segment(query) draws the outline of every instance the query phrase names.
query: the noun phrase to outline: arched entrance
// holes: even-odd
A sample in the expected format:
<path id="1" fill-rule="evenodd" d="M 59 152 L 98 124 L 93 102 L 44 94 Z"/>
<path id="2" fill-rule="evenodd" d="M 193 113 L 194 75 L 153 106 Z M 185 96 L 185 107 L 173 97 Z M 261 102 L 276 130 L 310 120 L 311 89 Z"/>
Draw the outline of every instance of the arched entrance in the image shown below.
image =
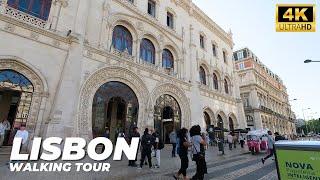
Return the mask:
<path id="1" fill-rule="evenodd" d="M 124 133 L 127 137 L 130 133 L 130 132 L 134 126 L 137 126 L 139 106 L 138 100 L 135 94 L 131 88 L 125 84 L 120 82 L 115 81 L 111 81 L 104 84 L 98 89 L 95 95 L 93 100 L 92 111 L 92 127 L 93 137 L 103 136 L 107 128 L 110 132 L 110 138 L 114 143 L 117 136 L 118 138 L 119 133 Z"/>
<path id="2" fill-rule="evenodd" d="M 14 130 L 19 128 L 22 123 L 26 125 L 31 105 L 34 89 L 33 85 L 30 80 L 23 75 L 13 70 L 7 69 L 3 70 L 0 70 L 0 120 L 8 120 L 10 127 L 6 131 L 4 139 L 4 145 L 11 145 L 15 132 Z"/>
<path id="3" fill-rule="evenodd" d="M 211 122 L 209 114 L 206 112 L 202 113 L 204 114 L 204 118 L 206 125 L 206 129 L 208 129 L 211 124 Z"/>
<path id="4" fill-rule="evenodd" d="M 180 107 L 178 103 L 175 98 L 174 99 L 171 95 L 165 94 L 159 97 L 156 101 L 156 103 L 154 107 L 154 127 L 158 132 L 164 143 L 170 143 L 169 136 L 170 133 L 174 130 L 178 130 L 181 126 L 181 112 Z"/>
<path id="5" fill-rule="evenodd" d="M 229 119 L 229 130 L 232 131 L 234 130 L 234 123 L 232 118 L 230 116 Z"/>

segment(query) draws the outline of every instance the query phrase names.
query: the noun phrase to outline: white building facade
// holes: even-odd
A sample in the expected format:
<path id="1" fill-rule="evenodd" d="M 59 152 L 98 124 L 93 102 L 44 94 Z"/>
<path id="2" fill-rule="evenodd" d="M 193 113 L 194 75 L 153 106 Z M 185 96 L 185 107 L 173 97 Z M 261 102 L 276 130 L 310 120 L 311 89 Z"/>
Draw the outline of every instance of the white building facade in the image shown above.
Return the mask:
<path id="1" fill-rule="evenodd" d="M 93 1 L 83 0 L 56 0 L 32 1 L 27 5 L 15 0 L 2 0 L 0 8 L 0 96 L 1 100 L 0 117 L 9 119 L 13 127 L 17 128 L 24 123 L 32 136 L 59 136 L 63 137 L 78 136 L 89 139 L 102 135 L 106 128 L 110 129 L 112 137 L 120 132 L 128 133 L 133 126 L 138 126 L 141 131 L 146 127 L 158 129 L 165 141 L 169 132 L 180 127 L 190 127 L 198 123 L 205 130 L 209 124 L 227 129 L 247 128 L 233 61 L 233 42 L 231 33 L 226 33 L 189 0 L 97 0 Z"/>

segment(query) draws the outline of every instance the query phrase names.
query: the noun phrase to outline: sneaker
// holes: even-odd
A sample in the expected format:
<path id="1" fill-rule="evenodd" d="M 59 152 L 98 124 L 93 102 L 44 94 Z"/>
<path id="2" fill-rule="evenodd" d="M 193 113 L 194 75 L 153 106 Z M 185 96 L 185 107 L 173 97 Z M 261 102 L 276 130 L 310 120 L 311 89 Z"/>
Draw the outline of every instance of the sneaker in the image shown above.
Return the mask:
<path id="1" fill-rule="evenodd" d="M 140 170 L 143 168 L 139 166 L 137 169 Z"/>
<path id="2" fill-rule="evenodd" d="M 264 165 L 265 161 L 265 160 L 262 158 L 261 160 Z"/>
<path id="3" fill-rule="evenodd" d="M 154 168 L 160 168 L 160 166 L 156 165 L 155 164 Z"/>

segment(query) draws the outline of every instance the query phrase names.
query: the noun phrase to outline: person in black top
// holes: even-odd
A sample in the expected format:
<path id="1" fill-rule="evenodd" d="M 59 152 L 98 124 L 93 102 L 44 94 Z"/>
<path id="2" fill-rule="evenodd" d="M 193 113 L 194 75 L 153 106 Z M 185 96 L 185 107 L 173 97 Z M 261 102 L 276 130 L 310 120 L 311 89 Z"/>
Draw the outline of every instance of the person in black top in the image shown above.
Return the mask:
<path id="1" fill-rule="evenodd" d="M 275 141 L 283 140 L 287 140 L 277 132 L 274 133 L 275 137 Z"/>
<path id="2" fill-rule="evenodd" d="M 188 167 L 188 161 L 189 163 L 188 156 L 188 149 L 191 145 L 191 144 L 188 140 L 188 139 L 187 135 L 188 131 L 186 128 L 182 128 L 179 132 L 178 134 L 179 140 L 179 156 L 181 161 L 181 165 L 179 170 L 173 177 L 176 179 L 178 179 L 181 174 L 183 175 L 183 179 L 185 180 L 189 178 L 186 175 L 186 171 Z"/>
<path id="3" fill-rule="evenodd" d="M 133 137 L 139 137 L 140 139 L 140 135 L 138 131 L 138 127 L 134 127 L 133 130 L 133 131 L 129 138 L 129 144 L 131 144 L 131 141 Z M 135 160 L 129 160 L 129 165 L 127 166 L 131 166 L 136 167 L 137 165 L 136 166 L 137 157 L 137 153 L 136 156 Z"/>
<path id="4" fill-rule="evenodd" d="M 148 160 L 149 168 L 152 168 L 151 157 L 151 150 L 153 143 L 153 136 L 149 134 L 149 130 L 147 127 L 144 132 L 144 134 L 141 139 L 141 145 L 142 149 L 141 154 L 141 159 L 139 169 L 141 169 L 143 165 L 145 159 L 147 156 Z"/>

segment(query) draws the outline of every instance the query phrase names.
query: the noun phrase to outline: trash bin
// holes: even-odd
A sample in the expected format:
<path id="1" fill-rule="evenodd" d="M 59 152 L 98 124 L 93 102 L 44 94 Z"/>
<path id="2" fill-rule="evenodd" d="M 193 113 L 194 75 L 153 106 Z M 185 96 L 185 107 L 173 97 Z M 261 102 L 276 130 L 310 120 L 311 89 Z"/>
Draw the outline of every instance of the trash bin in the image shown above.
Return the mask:
<path id="1" fill-rule="evenodd" d="M 275 147 L 276 153 L 275 152 L 277 171 L 279 180 L 291 180 L 316 179 L 320 179 L 320 141 L 279 141 L 275 143 Z"/>

